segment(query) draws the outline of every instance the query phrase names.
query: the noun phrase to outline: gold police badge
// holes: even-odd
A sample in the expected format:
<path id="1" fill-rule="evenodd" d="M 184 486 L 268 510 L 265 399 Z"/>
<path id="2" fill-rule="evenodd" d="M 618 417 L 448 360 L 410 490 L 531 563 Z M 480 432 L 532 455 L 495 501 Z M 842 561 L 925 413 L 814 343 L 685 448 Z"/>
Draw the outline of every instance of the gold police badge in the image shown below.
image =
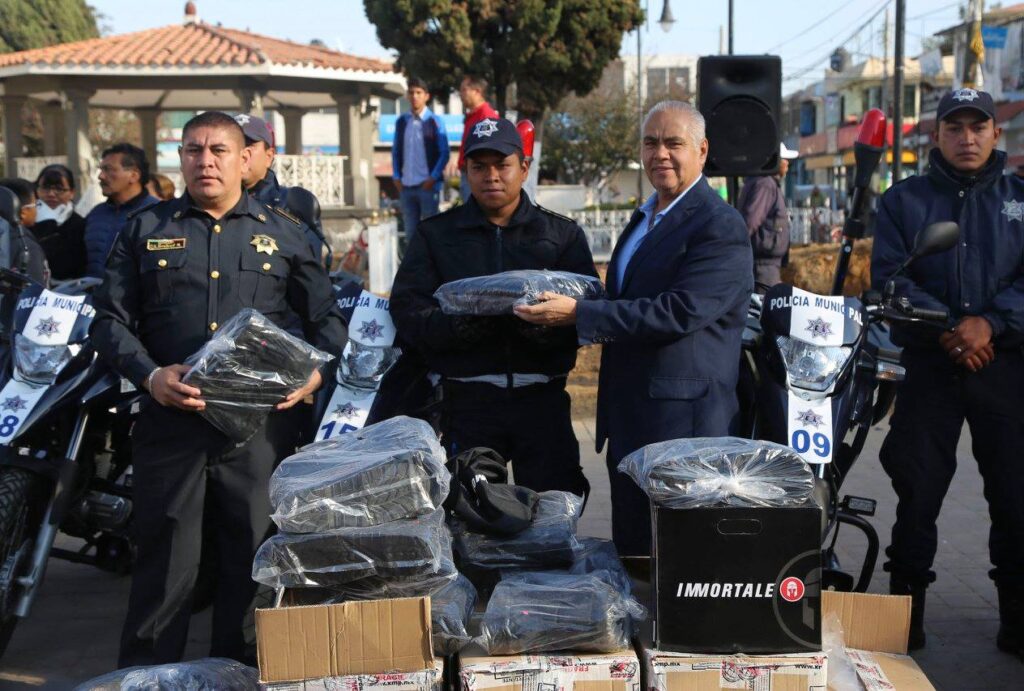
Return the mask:
<path id="1" fill-rule="evenodd" d="M 257 253 L 265 253 L 269 256 L 272 256 L 273 252 L 279 249 L 275 239 L 265 234 L 254 234 L 250 243 L 250 244 L 255 247 Z"/>

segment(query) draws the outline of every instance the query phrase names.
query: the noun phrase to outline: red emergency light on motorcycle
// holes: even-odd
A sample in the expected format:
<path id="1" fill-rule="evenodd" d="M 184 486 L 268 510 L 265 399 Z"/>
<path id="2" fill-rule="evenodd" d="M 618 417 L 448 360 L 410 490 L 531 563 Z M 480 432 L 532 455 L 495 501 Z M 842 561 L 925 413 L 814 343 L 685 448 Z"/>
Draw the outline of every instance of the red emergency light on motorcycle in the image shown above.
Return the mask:
<path id="1" fill-rule="evenodd" d="M 865 234 L 864 214 L 869 196 L 868 191 L 872 176 L 877 169 L 884 149 L 887 127 L 886 117 L 880 109 L 871 109 L 864 116 L 858 138 L 854 145 L 855 171 L 851 194 L 851 202 L 848 214 L 844 224 L 842 245 L 835 272 L 831 295 L 841 295 L 854 240 L 863 238 Z"/>

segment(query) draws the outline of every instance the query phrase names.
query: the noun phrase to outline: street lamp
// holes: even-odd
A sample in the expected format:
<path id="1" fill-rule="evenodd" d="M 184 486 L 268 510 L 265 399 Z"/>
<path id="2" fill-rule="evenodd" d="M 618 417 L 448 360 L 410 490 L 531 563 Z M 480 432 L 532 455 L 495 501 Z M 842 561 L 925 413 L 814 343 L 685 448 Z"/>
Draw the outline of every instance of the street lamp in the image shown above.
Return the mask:
<path id="1" fill-rule="evenodd" d="M 642 26 L 637 26 L 637 86 L 638 123 L 639 139 L 642 147 L 643 130 L 643 100 L 642 79 L 643 75 L 642 60 L 642 49 L 641 32 Z M 675 22 L 670 5 L 670 0 L 664 0 L 661 15 L 658 23 L 664 32 L 668 33 Z M 638 170 L 637 191 L 637 205 L 642 204 L 643 192 L 643 179 L 644 175 L 642 159 Z M 649 3 L 645 1 L 644 14 L 644 23 L 647 21 Z"/>

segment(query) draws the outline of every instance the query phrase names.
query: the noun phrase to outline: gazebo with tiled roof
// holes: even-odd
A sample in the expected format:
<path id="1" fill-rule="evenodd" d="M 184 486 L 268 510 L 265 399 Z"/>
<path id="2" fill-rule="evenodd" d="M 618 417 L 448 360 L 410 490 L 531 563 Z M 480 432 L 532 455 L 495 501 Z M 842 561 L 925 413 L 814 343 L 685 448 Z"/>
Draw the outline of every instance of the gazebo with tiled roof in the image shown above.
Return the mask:
<path id="1" fill-rule="evenodd" d="M 377 205 L 377 186 L 372 174 L 375 111 L 370 98 L 401 96 L 404 80 L 391 63 L 199 22 L 193 2 L 187 3 L 183 24 L 0 55 L 0 86 L 2 93 L 6 171 L 14 171 L 14 159 L 23 154 L 21 107 L 28 98 L 38 102 L 43 114 L 45 155 L 66 155 L 69 164 L 77 173 L 87 169 L 90 152 L 87 135 L 89 107 L 131 109 L 141 121 L 142 144 L 152 162 L 156 160 L 158 114 L 165 110 L 214 110 L 261 112 L 270 108 L 283 114 L 288 154 L 301 154 L 301 117 L 306 110 L 332 107 L 338 110 L 340 152 L 349 158 L 345 184 L 345 203 L 366 208 Z"/>

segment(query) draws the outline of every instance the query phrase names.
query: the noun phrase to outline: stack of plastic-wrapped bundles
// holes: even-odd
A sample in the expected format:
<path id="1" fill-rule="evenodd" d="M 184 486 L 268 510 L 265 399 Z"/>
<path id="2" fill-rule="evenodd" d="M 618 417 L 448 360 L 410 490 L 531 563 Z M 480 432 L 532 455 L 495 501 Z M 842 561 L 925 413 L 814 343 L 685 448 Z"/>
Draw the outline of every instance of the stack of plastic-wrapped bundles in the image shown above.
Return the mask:
<path id="1" fill-rule="evenodd" d="M 272 588 L 319 588 L 322 602 L 423 596 L 431 595 L 435 646 L 442 649 L 450 646 L 449 635 L 465 638 L 465 621 L 475 602 L 475 592 L 455 568 L 443 503 L 448 494 L 450 480 L 445 453 L 431 427 L 423 421 L 399 416 L 328 440 L 311 444 L 282 462 L 270 480 L 270 496 L 274 512 L 272 516 L 280 531 L 261 546 L 254 559 L 253 579 Z"/>
<path id="2" fill-rule="evenodd" d="M 450 521 L 461 569 L 473 575 L 500 576 L 486 606 L 477 640 L 489 654 L 496 655 L 555 651 L 612 652 L 629 648 L 635 622 L 645 617 L 645 610 L 631 597 L 630 582 L 610 541 L 576 537 L 577 522 L 583 507 L 583 499 L 570 493 L 557 491 L 534 493 L 526 489 L 489 482 L 486 473 L 471 465 L 469 472 L 457 466 L 456 475 L 474 506 L 462 511 L 457 503 Z M 489 507 L 526 507 L 526 520 L 519 523 L 507 520 L 511 511 L 502 511 L 504 521 L 474 520 Z"/>

